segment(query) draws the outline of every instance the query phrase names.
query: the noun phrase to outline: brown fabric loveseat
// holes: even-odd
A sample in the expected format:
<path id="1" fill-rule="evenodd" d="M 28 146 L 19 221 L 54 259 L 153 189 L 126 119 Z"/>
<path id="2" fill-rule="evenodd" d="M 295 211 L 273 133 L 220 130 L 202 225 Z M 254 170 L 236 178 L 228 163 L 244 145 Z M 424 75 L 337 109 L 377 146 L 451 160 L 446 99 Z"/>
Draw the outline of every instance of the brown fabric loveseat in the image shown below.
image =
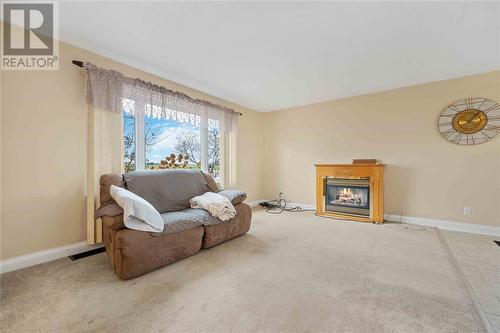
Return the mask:
<path id="1" fill-rule="evenodd" d="M 100 177 L 100 198 L 101 208 L 96 212 L 96 216 L 101 218 L 103 223 L 103 241 L 117 277 L 121 279 L 130 279 L 194 254 L 202 248 L 207 249 L 230 239 L 247 233 L 250 227 L 252 214 L 250 207 L 243 202 L 246 198 L 246 194 L 238 191 L 219 191 L 215 182 L 211 175 L 200 171 L 186 170 L 161 170 L 157 171 L 141 171 L 123 174 L 108 174 Z M 128 229 L 123 225 L 123 211 L 110 196 L 110 185 L 123 187 L 147 200 L 159 211 L 165 224 L 163 233 L 153 233 Z M 218 192 L 231 200 L 237 212 L 236 216 L 228 221 L 222 222 L 202 209 L 189 209 L 189 199 L 209 191 Z"/>

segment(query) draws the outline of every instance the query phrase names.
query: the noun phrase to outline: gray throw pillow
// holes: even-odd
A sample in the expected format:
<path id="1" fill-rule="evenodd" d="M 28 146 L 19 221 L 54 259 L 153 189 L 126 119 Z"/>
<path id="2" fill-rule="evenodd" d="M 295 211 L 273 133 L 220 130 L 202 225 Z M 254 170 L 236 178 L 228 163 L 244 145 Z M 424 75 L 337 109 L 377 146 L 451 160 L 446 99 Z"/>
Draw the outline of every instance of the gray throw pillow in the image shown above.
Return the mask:
<path id="1" fill-rule="evenodd" d="M 230 200 L 233 205 L 236 205 L 242 202 L 247 198 L 247 194 L 245 192 L 237 190 L 222 190 L 217 192 L 217 194 L 219 194 L 225 197 Z"/>

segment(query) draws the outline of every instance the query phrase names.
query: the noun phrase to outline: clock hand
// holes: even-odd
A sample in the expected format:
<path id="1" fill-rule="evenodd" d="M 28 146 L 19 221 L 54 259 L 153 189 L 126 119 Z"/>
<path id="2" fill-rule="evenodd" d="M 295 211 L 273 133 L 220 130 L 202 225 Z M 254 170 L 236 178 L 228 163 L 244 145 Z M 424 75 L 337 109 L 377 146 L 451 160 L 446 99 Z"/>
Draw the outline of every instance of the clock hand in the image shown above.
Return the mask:
<path id="1" fill-rule="evenodd" d="M 475 118 L 476 118 L 477 114 L 478 116 L 481 111 L 477 111 L 474 115 L 473 113 L 473 116 L 466 122 L 469 123 Z"/>

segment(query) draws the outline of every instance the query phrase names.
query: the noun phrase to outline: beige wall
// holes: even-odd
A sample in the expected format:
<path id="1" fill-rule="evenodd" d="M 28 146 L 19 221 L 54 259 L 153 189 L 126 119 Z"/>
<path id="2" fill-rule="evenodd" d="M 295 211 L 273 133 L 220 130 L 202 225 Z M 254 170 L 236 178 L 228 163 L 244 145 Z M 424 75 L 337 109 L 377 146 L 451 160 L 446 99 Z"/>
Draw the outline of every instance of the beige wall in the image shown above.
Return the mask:
<path id="1" fill-rule="evenodd" d="M 477 146 L 461 146 L 450 143 L 441 137 L 437 129 L 437 119 L 442 109 L 450 103 L 461 98 L 477 96 L 490 98 L 500 103 L 500 71 L 485 74 L 427 84 L 278 111 L 265 114 L 265 198 L 275 198 L 278 191 L 283 191 L 286 197 L 297 203 L 315 204 L 315 176 L 314 163 L 350 163 L 353 158 L 377 158 L 387 164 L 385 185 L 386 213 L 397 213 L 401 210 L 405 216 L 421 217 L 487 225 L 500 226 L 500 135 L 491 141 Z M 463 206 L 472 207 L 472 216 L 463 215 Z"/>
<path id="2" fill-rule="evenodd" d="M 128 76 L 137 77 L 176 90 L 184 92 L 194 98 L 201 98 L 233 108 L 244 114 L 240 119 L 240 130 L 237 142 L 237 186 L 247 191 L 249 201 L 263 197 L 262 178 L 262 161 L 261 148 L 263 144 L 263 136 L 254 134 L 259 132 L 263 116 L 259 113 L 171 82 L 70 45 L 60 43 L 60 69 L 56 71 L 5 71 L 1 73 L 1 147 L 2 151 L 1 166 L 1 219 L 1 258 L 5 259 L 33 252 L 71 244 L 85 240 L 84 186 L 85 182 L 84 91 L 84 80 L 81 69 L 71 64 L 72 59 L 85 60 L 106 68 L 115 69 Z"/>
<path id="3" fill-rule="evenodd" d="M 262 198 L 273 198 L 282 190 L 291 201 L 314 204 L 314 163 L 350 163 L 352 158 L 377 158 L 386 163 L 386 213 L 396 213 L 402 209 L 403 215 L 500 226 L 500 137 L 479 146 L 462 147 L 447 142 L 437 133 L 436 122 L 442 107 L 462 97 L 481 96 L 500 101 L 500 71 L 481 75 L 411 87 L 268 113 L 259 113 L 174 83 L 73 46 L 60 43 L 61 66 L 59 71 L 5 71 L 1 73 L 0 182 L 1 258 L 5 259 L 33 252 L 80 242 L 85 239 L 84 167 L 85 163 L 84 79 L 80 69 L 71 64 L 72 59 L 86 60 L 106 68 L 116 69 L 129 76 L 137 77 L 236 109 L 242 113 L 237 143 L 237 185 L 248 192 L 250 201 Z M 463 215 L 463 206 L 472 207 L 472 216 Z"/>

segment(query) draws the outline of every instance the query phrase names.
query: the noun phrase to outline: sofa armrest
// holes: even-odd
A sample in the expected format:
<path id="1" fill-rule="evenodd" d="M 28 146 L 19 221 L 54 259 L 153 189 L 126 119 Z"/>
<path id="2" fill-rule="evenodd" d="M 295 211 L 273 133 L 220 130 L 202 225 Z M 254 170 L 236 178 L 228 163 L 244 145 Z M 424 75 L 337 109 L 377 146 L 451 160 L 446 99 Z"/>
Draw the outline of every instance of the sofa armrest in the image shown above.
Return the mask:
<path id="1" fill-rule="evenodd" d="M 101 219 L 104 227 L 115 229 L 120 229 L 124 228 L 123 217 L 123 209 L 119 205 L 115 203 L 111 203 L 100 207 L 95 213 L 94 217 Z"/>
<path id="2" fill-rule="evenodd" d="M 116 203 L 112 203 L 101 206 L 99 209 L 98 208 L 94 215 L 96 219 L 98 218 L 102 218 L 103 216 L 107 216 L 111 217 L 121 215 L 123 214 L 123 209 Z"/>
<path id="3" fill-rule="evenodd" d="M 115 258 L 115 238 L 116 234 L 125 228 L 123 221 L 123 214 L 119 215 L 113 216 L 106 216 L 108 215 L 101 216 L 102 224 L 102 240 L 106 248 L 107 254 L 111 262 L 114 267 L 116 265 Z"/>
<path id="4" fill-rule="evenodd" d="M 102 216 L 101 219 L 103 226 L 109 228 L 118 230 L 123 228 L 124 230 L 125 226 L 123 222 L 123 213 L 122 215 L 112 216 Z"/>
<path id="5" fill-rule="evenodd" d="M 236 205 L 242 202 L 247 198 L 247 194 L 245 192 L 237 190 L 222 190 L 217 192 L 217 194 L 219 194 L 225 197 L 230 200 L 233 205 Z"/>

